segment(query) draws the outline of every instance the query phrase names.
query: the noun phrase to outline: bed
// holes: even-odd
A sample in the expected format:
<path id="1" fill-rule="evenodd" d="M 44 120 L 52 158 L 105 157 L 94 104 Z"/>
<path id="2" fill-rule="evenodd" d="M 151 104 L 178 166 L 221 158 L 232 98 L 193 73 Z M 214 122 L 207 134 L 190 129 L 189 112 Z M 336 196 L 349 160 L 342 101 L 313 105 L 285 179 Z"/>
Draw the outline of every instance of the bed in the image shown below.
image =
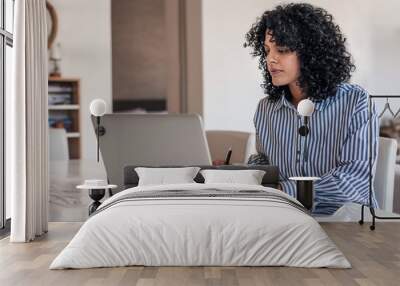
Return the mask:
<path id="1" fill-rule="evenodd" d="M 72 240 L 50 265 L 50 269 L 109 267 L 136 265 L 153 266 L 276 266 L 309 267 L 350 268 L 350 264 L 343 254 L 330 239 L 321 227 L 308 213 L 299 202 L 277 189 L 279 174 L 277 167 L 271 166 L 225 166 L 224 169 L 260 169 L 265 171 L 261 185 L 205 183 L 200 173 L 195 177 L 195 183 L 142 186 L 138 186 L 138 176 L 133 165 L 124 169 L 124 190 L 107 199 L 99 208 L 84 224 Z M 202 166 L 202 170 L 217 168 L 210 166 Z"/>

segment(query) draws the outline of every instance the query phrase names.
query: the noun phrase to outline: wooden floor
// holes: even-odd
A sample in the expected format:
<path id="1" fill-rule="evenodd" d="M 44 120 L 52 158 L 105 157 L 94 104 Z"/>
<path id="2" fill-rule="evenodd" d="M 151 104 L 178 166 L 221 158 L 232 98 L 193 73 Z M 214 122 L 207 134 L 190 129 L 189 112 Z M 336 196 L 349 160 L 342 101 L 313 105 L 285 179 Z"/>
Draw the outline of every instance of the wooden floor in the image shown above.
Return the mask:
<path id="1" fill-rule="evenodd" d="M 313 269 L 278 267 L 133 267 L 90 269 L 84 270 L 48 270 L 49 264 L 79 229 L 82 223 L 50 223 L 49 233 L 43 237 L 31 243 L 25 244 L 10 244 L 7 238 L 0 241 L 0 286 L 35 285 L 73 286 L 78 285 L 165 285 L 169 286 L 188 285 L 299 285 L 380 285 L 385 286 L 400 285 L 400 223 L 390 222 L 377 224 L 376 232 L 369 231 L 368 225 L 360 226 L 354 223 L 324 223 L 323 227 L 350 261 L 354 268 L 348 270 L 336 269 Z"/>

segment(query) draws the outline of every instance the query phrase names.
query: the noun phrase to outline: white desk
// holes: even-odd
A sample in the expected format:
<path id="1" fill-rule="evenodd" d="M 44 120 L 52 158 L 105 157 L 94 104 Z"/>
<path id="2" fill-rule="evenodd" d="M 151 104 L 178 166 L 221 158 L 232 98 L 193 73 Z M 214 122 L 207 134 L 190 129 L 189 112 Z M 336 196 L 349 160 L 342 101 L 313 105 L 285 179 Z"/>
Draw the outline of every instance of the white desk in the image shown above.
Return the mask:
<path id="1" fill-rule="evenodd" d="M 83 192 L 77 189 L 76 186 L 82 183 L 86 179 L 105 179 L 107 178 L 104 166 L 101 161 L 99 163 L 95 160 L 70 160 L 66 161 L 50 161 L 50 188 L 49 193 L 50 197 L 49 212 L 49 221 L 85 221 L 88 216 L 87 208 L 93 202 L 89 197 L 87 192 Z"/>
<path id="2" fill-rule="evenodd" d="M 97 163 L 96 160 L 89 161 L 87 160 L 71 160 L 67 161 L 54 161 L 50 162 L 50 194 L 49 221 L 84 221 L 88 218 L 87 208 L 92 202 L 87 193 L 77 190 L 76 186 L 82 183 L 86 179 L 107 179 L 106 172 L 102 162 Z M 348 205 L 337 217 L 321 217 L 315 218 L 319 221 L 324 222 L 352 221 L 357 222 L 360 218 L 360 205 Z M 394 200 L 398 202 L 400 198 L 400 165 L 396 165 L 396 176 Z M 370 221 L 371 217 L 369 210 L 365 207 L 365 221 Z M 384 216 L 396 216 L 395 214 L 385 213 L 381 211 L 377 210 L 377 215 Z M 400 205 L 395 203 L 394 210 L 400 212 Z"/>
<path id="3" fill-rule="evenodd" d="M 334 215 L 330 216 L 323 216 L 315 217 L 316 220 L 320 222 L 358 222 L 361 217 L 361 205 L 353 203 L 348 203 L 338 210 Z M 399 214 L 386 212 L 387 211 L 377 210 L 375 212 L 377 216 L 389 217 L 395 217 L 400 216 Z M 372 217 L 369 208 L 365 207 L 364 210 L 364 222 L 372 222 Z M 392 222 L 400 222 L 400 220 L 389 220 Z M 382 220 L 376 219 L 377 222 L 384 221 L 389 221 L 387 220 Z"/>

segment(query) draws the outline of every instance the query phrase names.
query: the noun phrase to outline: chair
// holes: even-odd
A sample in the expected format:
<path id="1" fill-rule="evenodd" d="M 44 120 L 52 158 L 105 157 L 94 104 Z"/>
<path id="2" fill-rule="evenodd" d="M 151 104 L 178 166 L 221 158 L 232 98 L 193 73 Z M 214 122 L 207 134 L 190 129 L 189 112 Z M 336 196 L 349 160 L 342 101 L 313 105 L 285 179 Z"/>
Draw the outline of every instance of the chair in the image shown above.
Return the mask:
<path id="1" fill-rule="evenodd" d="M 63 128 L 49 128 L 49 155 L 50 161 L 65 160 L 69 160 L 68 140 L 67 137 L 66 130 Z"/>
<path id="2" fill-rule="evenodd" d="M 379 137 L 378 157 L 377 158 L 375 174 L 374 185 L 376 197 L 380 209 L 390 212 L 394 211 L 393 210 L 394 187 L 395 171 L 396 160 L 397 146 L 397 141 L 393 139 L 389 138 Z"/>
<path id="3" fill-rule="evenodd" d="M 230 162 L 232 164 L 242 164 L 247 163 L 247 160 L 250 154 L 255 152 L 253 150 L 255 145 L 254 134 L 247 132 L 236 131 L 220 130 L 206 130 L 206 135 L 212 160 L 225 160 L 226 155 L 230 147 L 232 150 L 232 154 Z"/>

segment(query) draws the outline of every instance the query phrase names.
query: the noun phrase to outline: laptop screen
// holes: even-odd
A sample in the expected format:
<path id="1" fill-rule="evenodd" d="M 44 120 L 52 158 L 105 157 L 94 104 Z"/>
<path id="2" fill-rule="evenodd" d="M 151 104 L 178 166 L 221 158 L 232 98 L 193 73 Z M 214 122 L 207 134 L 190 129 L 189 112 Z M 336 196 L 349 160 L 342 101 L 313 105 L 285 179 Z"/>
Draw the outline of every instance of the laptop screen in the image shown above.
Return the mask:
<path id="1" fill-rule="evenodd" d="M 125 166 L 130 165 L 156 166 L 181 165 L 212 165 L 210 154 L 201 119 L 198 115 L 194 114 L 185 115 L 165 114 L 139 114 L 117 113 L 115 114 L 107 114 L 102 117 L 100 125 L 105 128 L 105 134 L 100 137 L 100 152 L 104 162 L 109 182 L 113 184 L 117 184 L 121 190 L 123 182 L 123 170 Z M 96 119 L 92 117 L 93 126 L 96 128 Z"/>

